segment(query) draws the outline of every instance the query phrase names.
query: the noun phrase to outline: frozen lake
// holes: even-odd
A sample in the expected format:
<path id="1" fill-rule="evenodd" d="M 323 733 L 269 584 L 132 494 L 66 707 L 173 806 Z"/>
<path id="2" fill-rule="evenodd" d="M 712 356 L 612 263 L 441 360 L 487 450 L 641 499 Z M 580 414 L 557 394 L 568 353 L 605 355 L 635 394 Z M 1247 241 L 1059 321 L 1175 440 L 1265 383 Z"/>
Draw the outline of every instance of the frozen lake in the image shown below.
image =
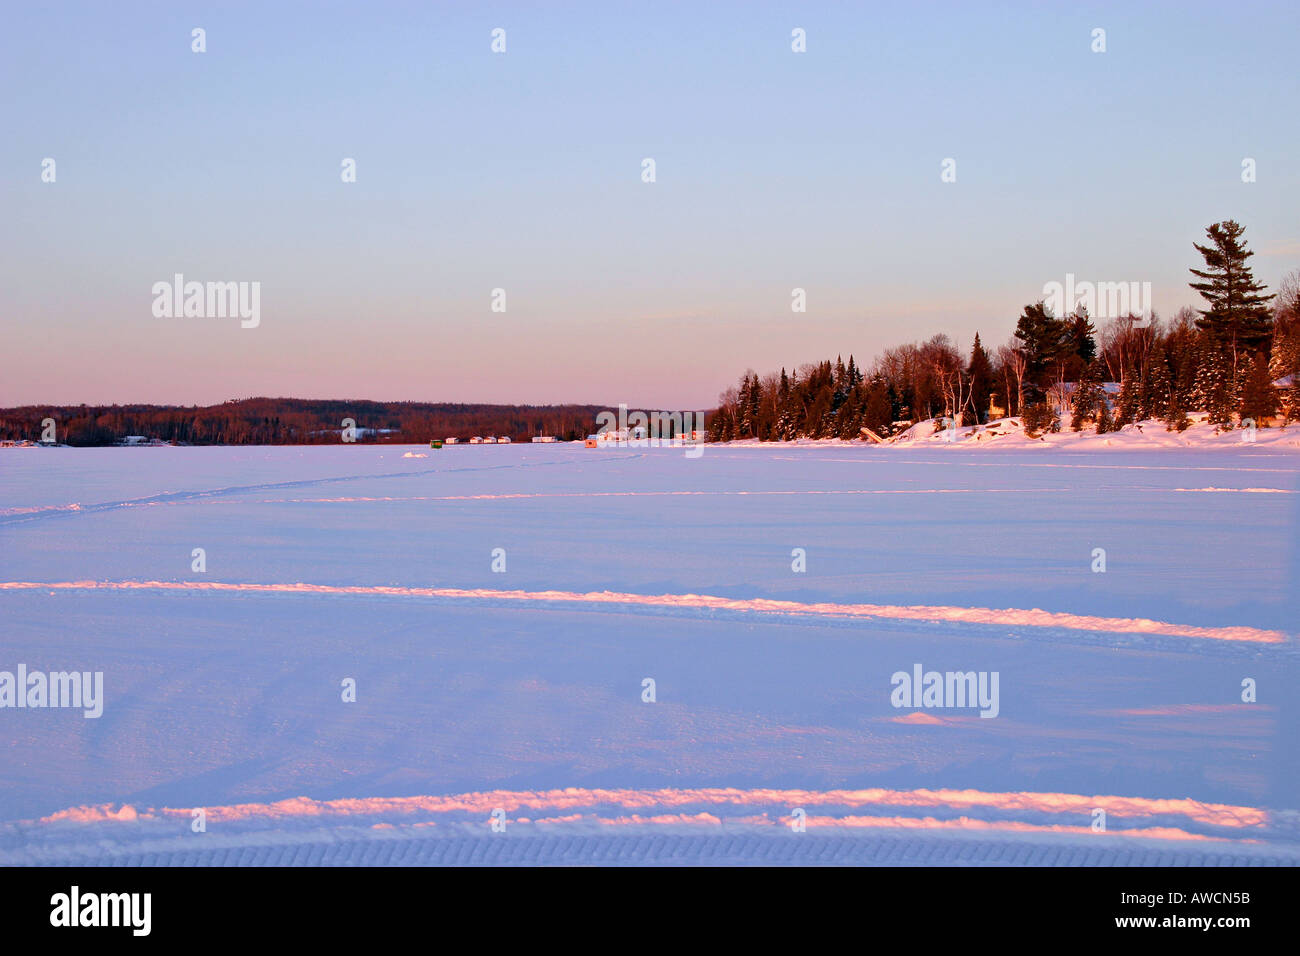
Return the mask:
<path id="1" fill-rule="evenodd" d="M 0 671 L 103 673 L 102 717 L 74 708 L 0 707 L 0 862 L 970 862 L 1300 862 L 1300 720 L 1297 603 L 1300 452 L 1276 446 L 1183 450 L 710 445 L 699 459 L 680 450 L 517 445 L 431 449 L 387 446 L 0 450 Z M 928 672 L 998 676 L 994 717 L 946 698 L 896 707 L 896 677 Z"/>

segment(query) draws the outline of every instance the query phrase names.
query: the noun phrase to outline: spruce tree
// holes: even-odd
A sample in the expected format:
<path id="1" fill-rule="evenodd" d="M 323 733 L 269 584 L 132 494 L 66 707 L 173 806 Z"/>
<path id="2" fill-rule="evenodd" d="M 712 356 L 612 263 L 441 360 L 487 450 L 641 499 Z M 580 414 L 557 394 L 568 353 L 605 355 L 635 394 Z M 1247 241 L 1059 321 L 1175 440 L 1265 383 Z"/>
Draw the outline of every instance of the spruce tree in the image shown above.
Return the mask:
<path id="1" fill-rule="evenodd" d="M 741 378 L 737 392 L 736 413 L 737 420 L 736 425 L 739 433 L 738 437 L 752 437 L 752 419 L 750 415 L 750 372 L 747 371 Z"/>
<path id="2" fill-rule="evenodd" d="M 1183 431 L 1191 424 L 1185 413 L 1184 409 L 1179 398 L 1175 396 L 1168 406 L 1164 420 L 1168 431 Z"/>
<path id="3" fill-rule="evenodd" d="M 1254 420 L 1258 426 L 1264 427 L 1266 421 L 1278 413 L 1278 398 L 1277 391 L 1273 384 L 1266 356 L 1262 352 L 1257 354 L 1252 362 L 1244 383 L 1240 415 L 1243 422 L 1248 418 Z"/>
<path id="4" fill-rule="evenodd" d="M 782 441 L 787 441 L 793 437 L 792 430 L 791 385 L 786 369 L 782 366 L 779 382 L 777 396 L 777 419 L 774 427 L 775 439 Z"/>
<path id="5" fill-rule="evenodd" d="M 1116 404 L 1116 416 L 1113 424 L 1117 429 L 1138 419 L 1140 403 L 1139 386 L 1137 382 L 1138 372 L 1130 365 L 1123 373 L 1119 395 Z"/>
<path id="6" fill-rule="evenodd" d="M 863 383 L 863 376 L 857 368 L 855 364 L 854 356 L 851 353 L 847 371 L 847 378 L 849 387 L 853 388 Z"/>
<path id="7" fill-rule="evenodd" d="M 1070 428 L 1074 431 L 1080 431 L 1084 423 L 1094 417 L 1105 402 L 1105 398 L 1101 383 L 1102 374 L 1099 363 L 1093 362 L 1084 368 L 1074 390 L 1072 405 L 1073 411 Z"/>
<path id="8" fill-rule="evenodd" d="M 1145 399 L 1141 411 L 1142 419 L 1163 419 L 1168 411 L 1172 385 L 1167 350 L 1162 340 L 1157 339 L 1148 360 L 1145 394 Z"/>
<path id="9" fill-rule="evenodd" d="M 1232 428 L 1232 416 L 1236 406 L 1232 367 L 1232 359 L 1228 349 L 1206 333 L 1202 338 L 1195 391 L 1198 405 L 1206 411 L 1210 423 L 1225 429 Z"/>
<path id="10" fill-rule="evenodd" d="M 1098 414 L 1096 433 L 1103 434 L 1116 430 L 1109 407 L 1108 403 L 1103 393 Z"/>
<path id="11" fill-rule="evenodd" d="M 859 389 L 855 388 L 850 390 L 843 404 L 836 414 L 835 419 L 836 436 L 844 440 L 853 440 L 860 437 L 860 432 L 862 413 L 861 394 Z"/>
<path id="12" fill-rule="evenodd" d="M 837 356 L 832 379 L 832 416 L 836 415 L 847 400 L 850 389 L 847 370 L 841 357 Z"/>
<path id="13" fill-rule="evenodd" d="M 976 333 L 968 367 L 967 374 L 970 384 L 970 403 L 963 415 L 963 425 L 984 424 L 987 420 L 994 380 L 994 374 L 991 361 L 986 350 L 982 346 L 978 332 Z"/>
<path id="14" fill-rule="evenodd" d="M 1095 328 L 1090 321 L 1087 311 L 1083 306 L 1079 306 L 1069 321 L 1069 335 L 1071 348 L 1085 366 L 1093 361 L 1096 356 Z"/>
<path id="15" fill-rule="evenodd" d="M 887 437 L 892 429 L 894 411 L 890 401 L 889 388 L 883 381 L 876 379 L 867 388 L 867 397 L 862 424 L 882 437 Z"/>
<path id="16" fill-rule="evenodd" d="M 1179 321 L 1170 332 L 1165 344 L 1166 353 L 1171 380 L 1169 400 L 1176 403 L 1184 411 L 1196 406 L 1196 383 L 1199 376 L 1200 348 L 1198 340 L 1200 336 L 1191 321 Z"/>
<path id="17" fill-rule="evenodd" d="M 1058 432 L 1060 427 L 1059 418 L 1054 407 L 1047 402 L 1038 402 L 1027 405 L 1020 416 L 1025 435 L 1031 438 L 1039 438 L 1043 432 Z"/>

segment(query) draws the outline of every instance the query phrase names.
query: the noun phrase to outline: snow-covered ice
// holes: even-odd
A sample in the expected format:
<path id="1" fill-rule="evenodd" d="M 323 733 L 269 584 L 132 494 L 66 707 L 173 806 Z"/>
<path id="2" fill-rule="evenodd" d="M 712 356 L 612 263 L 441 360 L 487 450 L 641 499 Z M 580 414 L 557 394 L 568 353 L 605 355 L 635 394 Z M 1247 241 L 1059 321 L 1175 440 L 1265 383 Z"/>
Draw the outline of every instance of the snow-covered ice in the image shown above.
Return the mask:
<path id="1" fill-rule="evenodd" d="M 0 451 L 0 671 L 103 671 L 105 701 L 98 720 L 73 709 L 0 708 L 0 862 L 329 863 L 581 862 L 1066 863 L 1300 863 L 1300 719 L 1297 597 L 1300 431 L 1264 429 L 1253 444 L 1197 426 L 1182 435 L 1053 436 L 945 443 L 931 434 L 883 447 L 841 443 L 709 446 L 697 459 L 678 449 L 587 449 L 573 445 L 46 449 Z M 999 711 L 893 707 L 891 676 L 923 670 L 999 673 Z M 356 681 L 356 702 L 341 700 L 346 678 Z M 1259 699 L 1242 702 L 1248 678 Z"/>

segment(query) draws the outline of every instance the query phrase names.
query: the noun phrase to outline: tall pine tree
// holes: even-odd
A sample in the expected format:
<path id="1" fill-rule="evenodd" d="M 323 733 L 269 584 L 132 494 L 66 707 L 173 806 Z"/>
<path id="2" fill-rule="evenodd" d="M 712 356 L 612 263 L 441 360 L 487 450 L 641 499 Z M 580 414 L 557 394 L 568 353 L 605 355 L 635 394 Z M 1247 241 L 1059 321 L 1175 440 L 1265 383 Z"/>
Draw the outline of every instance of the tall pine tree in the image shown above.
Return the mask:
<path id="1" fill-rule="evenodd" d="M 1234 221 L 1229 220 L 1209 226 L 1206 231 L 1210 241 L 1209 245 L 1193 244 L 1205 261 L 1205 270 L 1189 269 L 1201 281 L 1188 284 L 1206 300 L 1207 306 L 1195 324 L 1229 355 L 1229 375 L 1234 397 L 1243 376 L 1245 361 L 1261 348 L 1267 346 L 1272 328 L 1272 316 L 1267 305 L 1273 296 L 1263 294 L 1265 286 L 1255 280 L 1247 260 L 1255 254 L 1247 248 L 1242 238 L 1244 228 Z"/>

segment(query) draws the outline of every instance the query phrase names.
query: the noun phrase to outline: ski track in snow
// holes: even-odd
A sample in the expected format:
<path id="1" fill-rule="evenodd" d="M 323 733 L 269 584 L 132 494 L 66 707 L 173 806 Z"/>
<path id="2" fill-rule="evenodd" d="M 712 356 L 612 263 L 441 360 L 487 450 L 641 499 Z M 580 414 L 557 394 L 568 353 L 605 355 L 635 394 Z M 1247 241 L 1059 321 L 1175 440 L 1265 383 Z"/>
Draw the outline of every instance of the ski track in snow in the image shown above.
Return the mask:
<path id="1" fill-rule="evenodd" d="M 535 499 L 580 499 L 642 497 L 735 497 L 993 495 L 1064 494 L 1075 490 L 1062 487 L 1040 488 L 812 489 L 774 490 L 709 490 L 520 492 L 450 495 L 376 496 L 346 496 L 307 498 L 267 498 L 248 501 L 231 496 L 285 485 L 248 486 L 202 491 L 168 493 L 139 499 L 93 504 L 70 503 L 65 505 L 0 508 L 0 525 L 17 523 L 43 517 L 72 514 L 94 514 L 126 509 L 198 502 L 217 504 L 350 504 L 357 503 L 501 501 Z M 1119 490 L 1133 494 L 1210 493 L 1297 494 L 1295 490 L 1264 487 L 1234 488 L 1209 486 L 1200 488 L 1098 488 L 1108 492 Z M 357 480 L 367 477 L 394 477 L 390 476 L 359 476 L 355 478 L 322 479 L 322 483 Z"/>
<path id="2" fill-rule="evenodd" d="M 815 489 L 793 490 L 725 490 L 526 492 L 462 495 L 368 496 L 341 496 L 325 498 L 268 498 L 249 501 L 226 496 L 262 489 L 255 486 L 200 492 L 175 493 L 125 501 L 85 505 L 78 503 L 54 506 L 19 507 L 0 510 L 0 525 L 51 514 L 82 513 L 99 513 L 127 508 L 148 507 L 197 501 L 234 504 L 372 503 L 431 501 L 468 501 L 626 497 L 724 496 L 808 496 L 962 494 L 1026 494 L 1024 488 L 990 489 L 869 489 L 855 490 Z M 1052 493 L 1069 492 L 1068 488 L 1047 488 L 1033 491 Z M 354 479 L 330 479 L 336 481 Z"/>
<path id="3" fill-rule="evenodd" d="M 1201 488 L 1175 488 L 1170 490 L 1176 492 L 1205 493 L 1245 493 L 1268 494 L 1296 494 L 1293 490 L 1259 487 L 1235 488 L 1227 488 L 1210 486 Z"/>
<path id="4" fill-rule="evenodd" d="M 403 479 L 477 472 L 572 466 L 574 461 L 552 461 L 548 462 L 512 462 L 480 467 L 458 468 L 432 468 L 398 472 L 338 476 L 290 481 L 160 493 L 139 498 L 87 504 L 77 502 L 60 505 L 4 508 L 0 510 L 0 526 L 45 517 L 72 514 L 92 514 L 123 509 L 197 501 L 216 500 L 253 492 L 312 487 L 335 483 L 372 480 Z M 602 463 L 634 460 L 642 455 L 627 455 L 619 458 L 606 458 Z"/>
<path id="5" fill-rule="evenodd" d="M 590 862 L 622 857 L 627 862 L 659 864 L 696 861 L 811 862 L 798 847 L 812 848 L 828 862 L 990 863 L 1293 864 L 1300 860 L 1293 814 L 1192 800 L 1053 793 L 926 789 L 831 790 L 706 788 L 649 790 L 568 788 L 542 791 L 491 791 L 438 796 L 384 797 L 320 801 L 302 797 L 204 808 L 209 829 L 198 838 L 186 834 L 195 808 L 143 808 L 109 805 L 74 807 L 40 819 L 0 826 L 0 864 L 188 864 L 223 865 L 501 862 Z M 1090 823 L 1097 808 L 1107 812 L 1105 832 L 1094 832 Z M 791 839 L 795 808 L 802 808 L 806 831 Z M 505 833 L 490 832 L 492 812 L 501 812 Z M 40 832 L 41 843 L 27 841 Z"/>
<path id="6" fill-rule="evenodd" d="M 860 808 L 872 806 L 944 808 L 969 812 L 979 809 L 1089 815 L 1094 808 L 1105 808 L 1110 816 L 1129 818 L 1179 816 L 1214 827 L 1249 828 L 1268 824 L 1269 812 L 1260 808 L 1192 800 L 1055 793 L 933 789 L 902 790 L 883 788 L 817 791 L 804 789 L 664 788 L 645 790 L 618 788 L 566 788 L 536 791 L 499 790 L 442 796 L 351 798 L 323 801 L 301 797 L 269 803 L 249 803 L 205 808 L 209 820 L 221 822 L 252 819 L 460 812 L 484 817 L 494 809 L 560 812 L 607 807 L 633 811 L 678 810 L 696 805 L 747 807 L 804 806 Z M 193 808 L 138 809 L 128 804 L 116 810 L 110 805 L 72 808 L 43 817 L 38 823 L 130 821 L 152 817 L 190 817 Z"/>
<path id="7" fill-rule="evenodd" d="M 100 513 L 124 509 L 184 503 L 229 501 L 240 495 L 356 481 L 402 479 L 531 468 L 560 468 L 591 464 L 609 465 L 637 461 L 648 457 L 646 452 L 613 454 L 607 449 L 589 458 L 542 462 L 515 461 L 478 467 L 448 468 L 423 468 L 409 471 L 350 475 L 171 492 L 107 502 L 0 508 L 0 526 L 49 517 Z M 932 488 L 924 489 L 803 489 L 781 490 L 759 489 L 514 493 L 432 496 L 369 496 L 291 499 L 261 499 L 255 503 L 349 503 L 402 501 L 457 501 L 563 498 L 709 496 L 893 495 L 1069 493 L 1071 488 Z M 1012 463 L 1016 468 L 1164 471 L 1201 471 L 1295 475 L 1295 468 L 1231 466 L 1096 464 L 1077 462 L 1016 461 Z M 836 463 L 864 466 L 907 465 L 982 467 L 1007 467 L 1007 461 L 972 461 L 957 456 L 941 460 L 902 458 L 891 455 L 862 457 L 817 457 L 810 450 L 806 453 L 769 456 L 772 461 Z M 1204 492 L 1235 492 L 1295 494 L 1290 488 L 1210 488 L 1107 488 L 1131 493 Z M 745 460 L 749 456 L 733 452 L 752 447 L 770 451 L 769 445 L 718 446 L 733 454 L 713 452 L 717 460 Z"/>
<path id="8" fill-rule="evenodd" d="M 411 587 L 388 585 L 347 585 L 194 581 L 82 581 L 42 582 L 0 581 L 0 590 L 89 590 L 284 593 L 310 595 L 354 595 L 407 598 L 479 599 L 544 603 L 638 606 L 868 619 L 884 619 L 1039 628 L 1177 637 L 1258 644 L 1290 644 L 1291 636 L 1280 631 L 1243 626 L 1207 627 L 1137 618 L 1110 618 L 1033 609 L 855 604 L 824 602 L 810 603 L 762 598 L 745 599 L 695 594 L 648 595 L 608 591 L 585 592 Z"/>

